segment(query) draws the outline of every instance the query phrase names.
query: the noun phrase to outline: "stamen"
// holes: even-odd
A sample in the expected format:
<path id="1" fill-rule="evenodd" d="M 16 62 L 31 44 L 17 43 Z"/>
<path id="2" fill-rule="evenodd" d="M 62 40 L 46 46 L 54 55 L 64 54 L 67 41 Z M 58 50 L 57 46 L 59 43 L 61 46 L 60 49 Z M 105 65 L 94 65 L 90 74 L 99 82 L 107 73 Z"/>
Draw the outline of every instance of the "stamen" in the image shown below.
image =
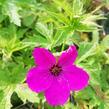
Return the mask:
<path id="1" fill-rule="evenodd" d="M 55 64 L 57 65 L 53 65 L 50 69 L 51 74 L 55 75 L 53 76 L 58 76 L 62 70 L 62 69 L 59 65 Z"/>

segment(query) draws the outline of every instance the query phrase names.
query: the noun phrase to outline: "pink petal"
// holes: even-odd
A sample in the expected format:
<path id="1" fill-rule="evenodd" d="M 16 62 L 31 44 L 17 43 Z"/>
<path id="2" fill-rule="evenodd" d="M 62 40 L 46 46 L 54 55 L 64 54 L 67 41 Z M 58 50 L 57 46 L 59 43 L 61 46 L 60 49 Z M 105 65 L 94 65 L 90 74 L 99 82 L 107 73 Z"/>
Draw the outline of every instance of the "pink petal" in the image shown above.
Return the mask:
<path id="1" fill-rule="evenodd" d="M 37 66 L 39 67 L 34 67 L 29 70 L 27 76 L 27 80 L 26 81 L 30 89 L 36 92 L 40 92 L 45 90 L 50 87 L 50 86 L 52 82 L 52 76 L 50 75 L 48 70 L 46 70 L 48 69 L 43 67 Z"/>
<path id="2" fill-rule="evenodd" d="M 69 50 L 64 51 L 60 57 L 58 63 L 60 66 L 66 66 L 70 64 L 71 66 L 73 64 L 76 59 L 76 58 L 78 54 L 75 46 L 71 46 L 67 49 Z"/>
<path id="3" fill-rule="evenodd" d="M 51 66 L 56 63 L 55 57 L 52 55 L 53 54 L 46 49 L 44 48 L 35 48 L 33 51 L 33 56 L 35 60 L 35 62 L 37 65 L 50 66 Z"/>
<path id="4" fill-rule="evenodd" d="M 74 65 L 70 66 L 68 66 L 63 68 L 63 72 L 64 76 L 69 82 L 69 83 L 71 90 L 76 91 L 84 89 L 88 84 L 89 76 L 86 71 L 85 71 L 81 68 L 77 67 Z"/>
<path id="5" fill-rule="evenodd" d="M 59 105 L 63 105 L 66 101 L 67 102 L 69 95 L 70 97 L 70 92 L 69 88 L 68 81 L 66 80 L 62 77 L 57 78 L 55 77 L 52 84 L 45 92 L 45 96 L 49 104 L 53 106 Z"/>

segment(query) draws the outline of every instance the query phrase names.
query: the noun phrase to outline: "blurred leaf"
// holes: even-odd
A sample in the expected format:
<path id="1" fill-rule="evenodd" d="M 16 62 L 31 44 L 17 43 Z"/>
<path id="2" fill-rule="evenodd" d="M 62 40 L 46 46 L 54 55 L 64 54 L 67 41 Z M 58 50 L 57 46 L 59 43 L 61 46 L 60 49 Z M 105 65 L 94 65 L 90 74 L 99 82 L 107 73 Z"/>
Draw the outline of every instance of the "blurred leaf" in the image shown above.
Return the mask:
<path id="1" fill-rule="evenodd" d="M 97 109 L 105 109 L 105 107 L 104 104 L 105 106 L 104 102 L 101 102 L 99 108 Z"/>
<path id="2" fill-rule="evenodd" d="M 83 10 L 83 5 L 82 1 L 78 0 L 73 0 L 73 2 L 71 1 L 69 2 L 65 0 L 64 1 L 60 0 L 54 0 L 53 3 L 54 1 L 54 5 L 58 6 L 57 7 L 58 12 L 57 10 L 56 12 L 52 10 L 52 11 L 48 9 L 46 9 L 48 14 L 55 24 L 60 30 L 60 27 L 63 31 L 67 30 L 67 33 L 74 32 L 72 31 L 88 32 L 92 32 L 94 30 L 98 30 L 102 28 L 102 26 L 98 25 L 96 22 L 96 21 L 101 19 L 105 19 L 103 15 L 102 14 L 98 15 L 100 14 L 95 15 L 94 13 L 85 13 Z"/>
<path id="3" fill-rule="evenodd" d="M 36 18 L 36 16 L 35 16 L 31 14 L 32 15 L 27 16 L 23 18 L 23 23 L 25 26 L 29 26 L 33 24 Z"/>
<path id="4" fill-rule="evenodd" d="M 85 100 L 92 99 L 94 98 L 96 93 L 95 93 L 94 89 L 90 86 L 87 87 L 83 90 L 77 93 L 76 95 L 76 99 L 80 100 L 79 99 Z M 83 95 L 85 96 L 82 96 Z"/>
<path id="5" fill-rule="evenodd" d="M 50 40 L 51 36 L 50 37 L 50 32 L 47 26 L 39 22 L 36 24 L 36 29 L 41 35 L 45 36 L 47 40 Z"/>
<path id="6" fill-rule="evenodd" d="M 73 11 L 72 9 L 73 15 L 77 15 L 77 16 L 82 14 L 83 12 L 83 4 L 81 0 L 73 0 L 73 7 L 72 5 Z M 78 8 L 77 9 L 77 7 L 78 7 Z"/>
<path id="7" fill-rule="evenodd" d="M 0 68 L 0 80 L 1 86 L 4 85 L 15 85 L 19 83 L 22 83 L 24 80 L 26 73 L 25 75 L 26 69 L 26 67 L 24 70 L 24 65 L 20 64 L 18 65 L 14 63 L 8 63 L 10 64 L 4 67 L 6 68 Z"/>
<path id="8" fill-rule="evenodd" d="M 21 34 L 22 33 L 17 33 L 16 27 L 13 25 L 8 25 L 10 26 L 6 28 L 2 28 L 0 31 L 0 50 L 2 54 L 3 52 L 3 56 L 8 59 L 11 58 L 11 57 L 13 53 L 14 52 L 18 51 L 27 47 L 29 46 L 23 43 L 23 42 L 18 39 L 21 39 L 17 36 Z M 22 34 L 24 34 L 23 32 Z M 22 37 L 21 35 L 20 37 Z"/>
<path id="9" fill-rule="evenodd" d="M 20 16 L 18 12 L 20 8 L 12 1 L 9 1 L 7 0 L 4 4 L 3 8 L 4 10 L 5 15 L 8 15 L 10 19 L 10 21 L 18 26 L 21 26 L 21 21 Z"/>
<path id="10" fill-rule="evenodd" d="M 25 33 L 26 33 L 27 29 L 24 29 L 22 28 L 18 30 L 16 34 L 17 34 L 18 39 L 23 38 Z"/>
<path id="11" fill-rule="evenodd" d="M 48 40 L 44 37 L 43 36 L 38 34 L 39 35 L 35 34 L 33 35 L 35 36 L 32 36 L 26 39 L 26 37 L 24 41 L 23 39 L 23 43 L 28 46 L 31 46 L 32 48 L 38 46 L 47 47 L 48 49 L 47 45 L 48 46 L 50 45 L 46 43 L 48 43 Z"/>
<path id="12" fill-rule="evenodd" d="M 65 32 L 60 30 L 58 30 L 55 35 L 54 38 L 54 40 L 52 42 L 52 47 L 56 46 L 61 45 L 63 41 L 64 41 L 67 36 Z"/>
<path id="13" fill-rule="evenodd" d="M 6 89 L 2 91 L 4 92 L 4 94 L 2 100 L 0 102 L 0 109 L 10 109 L 11 108 L 11 104 L 10 99 L 13 92 L 13 87 L 9 86 L 8 86 L 4 88 Z"/>
<path id="14" fill-rule="evenodd" d="M 82 43 L 79 45 L 78 58 L 76 62 L 79 63 L 84 60 L 88 57 L 94 55 L 95 54 L 95 50 L 97 45 L 95 42 L 95 44 L 89 43 L 83 42 L 85 43 Z"/>
<path id="15" fill-rule="evenodd" d="M 57 21 L 63 24 L 69 24 L 69 22 L 68 18 L 61 13 L 57 13 L 49 11 L 46 12 L 54 19 L 54 22 L 58 22 Z"/>
<path id="16" fill-rule="evenodd" d="M 104 36 L 106 37 L 102 40 L 101 45 L 107 49 L 109 49 L 109 35 L 106 35 L 108 36 Z"/>
<path id="17" fill-rule="evenodd" d="M 109 88 L 109 82 L 108 84 L 109 74 L 109 69 L 108 65 L 107 65 L 103 66 L 103 67 L 101 71 L 100 77 L 101 79 L 100 80 L 101 88 L 103 88 L 105 90 Z"/>
<path id="18" fill-rule="evenodd" d="M 0 102 L 1 102 L 4 96 L 4 94 L 3 90 L 0 89 Z"/>
<path id="19" fill-rule="evenodd" d="M 39 97 L 38 99 L 38 95 L 30 90 L 27 86 L 26 84 L 21 84 L 23 85 L 18 85 L 15 91 L 16 91 L 18 95 L 22 100 L 23 101 L 26 103 L 27 100 L 31 102 L 38 103 L 39 103 L 40 99 Z"/>
<path id="20" fill-rule="evenodd" d="M 99 32 L 97 31 L 93 31 L 92 39 L 93 37 L 92 42 L 94 43 L 98 43 L 99 41 Z"/>
<path id="21" fill-rule="evenodd" d="M 72 10 L 72 8 L 68 1 L 66 0 L 53 0 L 56 6 L 62 8 L 64 11 L 66 15 L 71 17 L 72 16 L 72 12 L 69 10 Z"/>

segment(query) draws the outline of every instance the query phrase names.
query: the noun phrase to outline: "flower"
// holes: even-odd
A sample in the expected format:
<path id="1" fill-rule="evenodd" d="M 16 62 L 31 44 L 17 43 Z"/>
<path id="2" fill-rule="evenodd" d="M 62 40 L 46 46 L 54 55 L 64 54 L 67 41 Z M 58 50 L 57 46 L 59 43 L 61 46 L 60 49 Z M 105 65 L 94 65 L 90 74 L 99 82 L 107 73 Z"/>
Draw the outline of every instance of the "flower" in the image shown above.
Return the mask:
<path id="1" fill-rule="evenodd" d="M 68 50 L 62 52 L 61 56 L 59 58 L 57 62 L 54 56 L 53 56 L 51 52 L 44 48 L 39 48 L 39 47 L 34 49 L 33 51 L 33 55 L 36 65 L 36 66 L 30 69 L 27 74 L 27 83 L 30 89 L 35 92 L 39 93 L 40 92 L 44 92 L 44 94 L 48 103 L 53 106 L 62 105 L 67 102 L 68 99 L 70 95 L 70 91 L 78 91 L 84 89 L 88 84 L 89 76 L 86 71 L 81 68 L 80 68 L 73 64 L 76 59 L 77 55 L 78 54 L 75 46 L 70 46 L 68 49 Z"/>

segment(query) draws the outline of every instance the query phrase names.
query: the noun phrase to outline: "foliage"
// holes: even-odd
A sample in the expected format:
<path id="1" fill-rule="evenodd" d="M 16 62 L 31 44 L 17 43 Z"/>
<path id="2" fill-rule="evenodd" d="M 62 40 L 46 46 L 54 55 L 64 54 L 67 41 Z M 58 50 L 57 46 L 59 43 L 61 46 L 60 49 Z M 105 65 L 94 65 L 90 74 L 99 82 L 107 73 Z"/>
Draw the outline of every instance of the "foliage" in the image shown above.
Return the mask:
<path id="1" fill-rule="evenodd" d="M 38 109 L 45 108 L 50 109 L 55 108 L 50 106 L 46 103 L 44 98 L 42 94 L 41 95 L 35 94 L 27 88 L 25 79 L 26 73 L 29 68 L 34 65 L 33 57 L 32 56 L 32 52 L 33 48 L 39 46 L 47 48 L 52 51 L 56 55 L 58 55 L 70 45 L 75 44 L 78 48 L 78 57 L 76 61 L 76 65 L 83 67 L 90 75 L 90 79 L 89 86 L 85 89 L 79 92 L 74 92 L 72 96 L 74 97 L 74 101 L 68 103 L 64 106 L 54 107 L 57 109 L 72 109 L 70 108 L 79 109 L 109 109 L 109 35 L 104 36 L 98 33 L 104 30 L 104 25 L 97 23 L 109 18 L 104 17 L 103 13 L 104 13 L 101 7 L 104 6 L 106 9 L 108 2 L 108 0 L 101 1 L 103 5 L 95 6 L 93 10 L 88 11 L 91 4 L 91 0 L 0 0 L 0 109 L 11 109 L 12 106 L 11 101 L 11 97 L 14 91 L 25 104 L 27 100 L 37 104 Z"/>

